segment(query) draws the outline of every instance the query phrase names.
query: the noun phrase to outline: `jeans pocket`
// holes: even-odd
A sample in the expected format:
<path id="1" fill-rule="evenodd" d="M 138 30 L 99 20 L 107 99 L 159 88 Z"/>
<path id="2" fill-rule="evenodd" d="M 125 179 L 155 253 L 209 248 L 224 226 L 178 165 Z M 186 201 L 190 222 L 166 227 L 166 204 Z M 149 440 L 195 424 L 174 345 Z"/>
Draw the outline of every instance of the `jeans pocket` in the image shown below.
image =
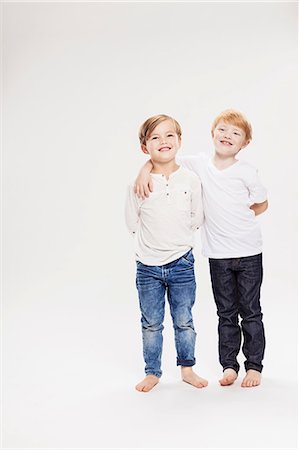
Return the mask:
<path id="1" fill-rule="evenodd" d="M 195 261 L 194 258 L 192 250 L 190 250 L 190 251 L 181 257 L 181 261 L 185 263 L 190 266 L 193 266 Z"/>

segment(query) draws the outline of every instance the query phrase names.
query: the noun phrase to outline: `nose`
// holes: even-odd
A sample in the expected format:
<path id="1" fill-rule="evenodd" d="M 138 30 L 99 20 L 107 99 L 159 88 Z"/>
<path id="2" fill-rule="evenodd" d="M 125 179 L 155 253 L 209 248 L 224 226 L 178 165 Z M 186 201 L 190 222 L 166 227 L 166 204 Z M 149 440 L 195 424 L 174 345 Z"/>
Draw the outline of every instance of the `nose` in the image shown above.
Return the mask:
<path id="1" fill-rule="evenodd" d="M 230 140 L 231 138 L 231 136 L 229 132 L 227 131 L 225 131 L 224 136 L 224 138 Z"/>

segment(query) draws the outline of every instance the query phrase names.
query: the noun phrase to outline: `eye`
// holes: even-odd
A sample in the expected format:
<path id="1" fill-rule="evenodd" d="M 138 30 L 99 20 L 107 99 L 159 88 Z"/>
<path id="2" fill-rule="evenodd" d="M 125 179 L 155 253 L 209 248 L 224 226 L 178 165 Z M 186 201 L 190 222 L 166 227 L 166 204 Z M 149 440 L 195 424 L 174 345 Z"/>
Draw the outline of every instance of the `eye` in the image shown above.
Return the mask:
<path id="1" fill-rule="evenodd" d="M 219 128 L 220 131 L 224 131 L 224 128 Z"/>
<path id="2" fill-rule="evenodd" d="M 158 137 L 156 136 L 154 136 L 150 139 L 153 140 L 158 139 Z"/>
<path id="3" fill-rule="evenodd" d="M 169 137 L 173 137 L 175 135 L 171 133 L 170 133 L 166 136 Z"/>
<path id="4" fill-rule="evenodd" d="M 240 136 L 240 134 L 236 132 L 234 132 L 235 135 Z"/>

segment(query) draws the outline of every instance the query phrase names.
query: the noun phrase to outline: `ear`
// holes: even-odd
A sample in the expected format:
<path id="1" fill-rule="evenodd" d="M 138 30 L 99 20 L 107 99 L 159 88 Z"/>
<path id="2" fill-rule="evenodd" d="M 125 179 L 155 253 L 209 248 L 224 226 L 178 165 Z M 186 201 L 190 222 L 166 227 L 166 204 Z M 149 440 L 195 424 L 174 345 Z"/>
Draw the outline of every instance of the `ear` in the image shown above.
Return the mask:
<path id="1" fill-rule="evenodd" d="M 211 133 L 213 139 L 214 137 L 214 130 L 211 130 Z"/>
<path id="2" fill-rule="evenodd" d="M 142 143 L 141 148 L 142 152 L 146 154 L 150 154 L 149 153 L 145 145 L 143 144 Z"/>
<path id="3" fill-rule="evenodd" d="M 239 149 L 241 150 L 245 148 L 250 142 L 250 140 L 247 140 L 246 142 L 245 140 L 241 148 Z"/>
<path id="4" fill-rule="evenodd" d="M 177 149 L 180 149 L 182 142 L 182 141 L 181 137 L 178 137 L 179 144 L 179 148 Z"/>

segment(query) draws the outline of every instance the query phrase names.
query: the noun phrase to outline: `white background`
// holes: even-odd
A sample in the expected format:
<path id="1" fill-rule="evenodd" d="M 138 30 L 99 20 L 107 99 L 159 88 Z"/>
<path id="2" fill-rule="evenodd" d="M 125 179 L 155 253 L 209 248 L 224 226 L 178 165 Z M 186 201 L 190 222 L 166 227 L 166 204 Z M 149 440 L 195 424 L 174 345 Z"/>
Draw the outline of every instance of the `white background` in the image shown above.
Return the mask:
<path id="1" fill-rule="evenodd" d="M 297 7 L 296 3 L 212 3 L 21 3 L 5 2 L 2 6 L 2 112 L 2 191 L 3 233 L 2 344 L 3 448 L 292 448 L 296 446 L 297 315 L 296 292 L 297 258 Z M 198 301 L 193 311 L 198 334 L 197 349 L 198 372 L 209 379 L 208 389 L 197 390 L 180 382 L 175 356 L 171 324 L 167 315 L 163 359 L 164 376 L 159 386 L 148 395 L 134 391 L 134 384 L 144 376 L 132 240 L 125 229 L 123 213 L 126 186 L 134 177 L 145 159 L 139 148 L 137 135 L 140 124 L 149 116 L 160 113 L 170 114 L 182 124 L 184 154 L 211 150 L 210 126 L 215 116 L 228 106 L 244 111 L 253 124 L 253 142 L 239 156 L 258 167 L 261 179 L 269 190 L 269 209 L 260 220 L 264 237 L 264 279 L 262 300 L 267 342 L 262 385 L 254 389 L 241 389 L 240 383 L 245 371 L 234 386 L 222 388 L 218 385 L 221 369 L 217 360 L 217 321 L 206 260 L 201 257 L 199 238 L 196 250 L 198 286 Z"/>

